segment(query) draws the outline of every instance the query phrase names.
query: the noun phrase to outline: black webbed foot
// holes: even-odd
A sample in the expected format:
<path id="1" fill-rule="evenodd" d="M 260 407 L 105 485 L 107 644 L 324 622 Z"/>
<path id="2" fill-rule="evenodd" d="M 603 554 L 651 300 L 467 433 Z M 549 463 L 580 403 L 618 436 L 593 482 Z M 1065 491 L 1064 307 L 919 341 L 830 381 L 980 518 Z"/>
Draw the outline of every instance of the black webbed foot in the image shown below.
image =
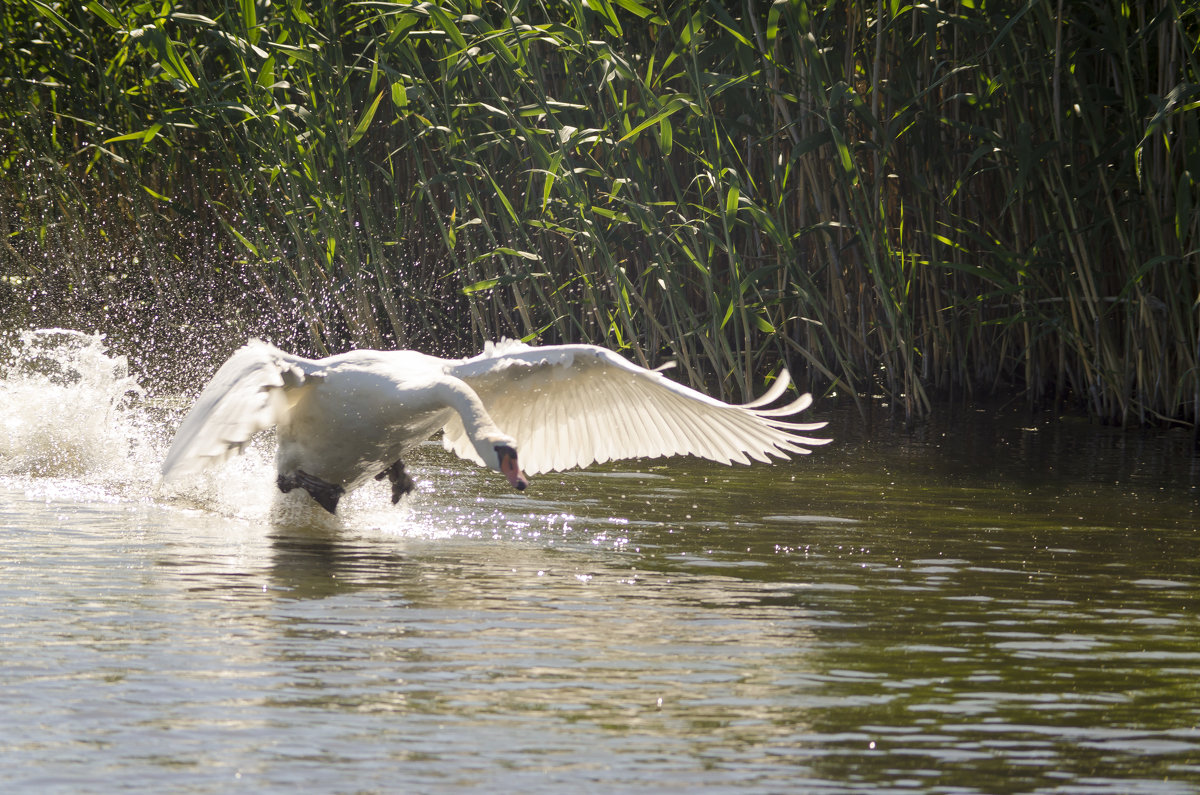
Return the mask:
<path id="1" fill-rule="evenodd" d="M 416 484 L 407 473 L 403 461 L 399 459 L 389 467 L 375 476 L 375 480 L 389 479 L 392 485 L 392 503 L 397 504 L 401 497 L 415 490 Z"/>
<path id="2" fill-rule="evenodd" d="M 346 492 L 342 486 L 329 483 L 301 470 L 297 470 L 289 475 L 280 474 L 277 479 L 277 485 L 281 492 L 287 493 L 296 488 L 304 488 L 314 500 L 331 514 L 336 513 L 336 508 L 341 496 Z"/>

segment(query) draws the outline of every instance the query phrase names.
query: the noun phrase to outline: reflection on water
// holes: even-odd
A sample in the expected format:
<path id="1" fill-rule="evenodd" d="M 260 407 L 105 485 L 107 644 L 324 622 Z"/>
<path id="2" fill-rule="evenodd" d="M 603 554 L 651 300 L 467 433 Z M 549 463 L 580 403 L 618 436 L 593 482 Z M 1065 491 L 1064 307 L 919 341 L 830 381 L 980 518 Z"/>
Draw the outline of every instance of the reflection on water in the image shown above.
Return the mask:
<path id="1" fill-rule="evenodd" d="M 798 463 L 734 469 L 692 462 L 649 463 L 538 477 L 525 495 L 428 445 L 412 465 L 421 489 L 414 500 L 393 508 L 382 489 L 352 494 L 340 519 L 274 492 L 264 448 L 205 479 L 167 492 L 153 483 L 163 432 L 133 404 L 116 406 L 121 451 L 90 447 L 91 467 L 10 445 L 0 468 L 0 622 L 5 672 L 0 700 L 3 791 L 394 791 L 731 790 L 755 792 L 1200 792 L 1200 540 L 1197 533 L 1197 461 L 1189 436 L 1096 431 L 1022 416 L 971 412 L 917 429 L 865 428 L 856 414 L 837 414 L 838 443 Z M 0 388 L 8 419 L 36 424 L 8 380 Z M 124 457 L 119 479 L 104 455 Z M 48 437 L 23 429 L 26 447 Z"/>

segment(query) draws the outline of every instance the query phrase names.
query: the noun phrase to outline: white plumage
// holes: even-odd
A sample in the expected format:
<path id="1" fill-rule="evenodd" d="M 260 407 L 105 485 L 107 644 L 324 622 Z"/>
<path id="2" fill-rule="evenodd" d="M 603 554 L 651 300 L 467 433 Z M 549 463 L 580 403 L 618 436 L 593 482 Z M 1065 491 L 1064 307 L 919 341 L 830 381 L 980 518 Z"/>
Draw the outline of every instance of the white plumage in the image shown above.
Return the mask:
<path id="1" fill-rule="evenodd" d="M 826 425 L 783 421 L 812 403 L 808 393 L 782 408 L 764 408 L 781 397 L 790 380 L 785 369 L 765 396 L 745 405 L 730 405 L 667 379 L 659 371 L 642 368 L 605 349 L 590 345 L 530 346 L 507 339 L 468 359 L 447 360 L 411 351 L 354 351 L 315 361 L 291 355 L 261 341 L 250 341 L 221 367 L 182 422 L 162 468 L 164 479 L 197 472 L 241 450 L 257 431 L 278 427 L 277 465 L 280 489 L 304 487 L 331 512 L 341 494 L 371 479 L 392 475 L 394 501 L 411 488 L 400 461 L 408 450 L 442 429 L 444 446 L 461 457 L 505 473 L 514 487 L 526 487 L 516 459 L 529 475 L 618 459 L 689 454 L 728 464 L 784 458 L 831 440 L 800 435 Z"/>

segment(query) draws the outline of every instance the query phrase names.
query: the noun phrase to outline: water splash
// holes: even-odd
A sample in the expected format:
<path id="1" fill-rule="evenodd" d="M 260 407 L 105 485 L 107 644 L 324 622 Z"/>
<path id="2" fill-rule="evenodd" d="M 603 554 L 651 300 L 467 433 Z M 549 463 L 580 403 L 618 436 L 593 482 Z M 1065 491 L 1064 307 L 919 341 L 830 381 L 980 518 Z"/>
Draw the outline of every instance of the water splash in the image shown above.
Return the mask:
<path id="1" fill-rule="evenodd" d="M 17 342 L 9 351 L 9 363 L 0 382 L 0 474 L 74 478 L 100 472 L 116 483 L 138 478 L 141 462 L 152 453 L 138 408 L 145 393 L 129 372 L 126 357 L 109 355 L 102 336 L 61 329 L 21 331 Z"/>
<path id="2" fill-rule="evenodd" d="M 165 487 L 159 483 L 159 467 L 186 402 L 152 400 L 131 371 L 126 357 L 110 352 L 102 335 L 57 328 L 20 331 L 0 365 L 0 477 L 10 486 L 46 496 L 68 495 L 94 501 L 162 500 L 186 507 L 201 508 L 232 516 L 264 516 L 270 499 L 270 454 L 260 442 L 249 454 L 225 469 L 187 483 Z"/>

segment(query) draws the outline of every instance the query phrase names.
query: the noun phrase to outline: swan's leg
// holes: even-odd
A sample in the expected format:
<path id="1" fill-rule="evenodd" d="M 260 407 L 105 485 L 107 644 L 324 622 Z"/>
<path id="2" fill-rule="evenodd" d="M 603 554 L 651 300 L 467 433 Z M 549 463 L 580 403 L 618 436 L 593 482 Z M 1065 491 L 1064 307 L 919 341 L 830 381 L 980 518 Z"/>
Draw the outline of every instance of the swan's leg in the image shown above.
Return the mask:
<path id="1" fill-rule="evenodd" d="M 397 504 L 401 497 L 415 490 L 415 483 L 407 473 L 403 461 L 398 459 L 389 468 L 378 474 L 374 479 L 378 480 L 389 479 L 392 485 L 392 503 Z"/>
<path id="2" fill-rule="evenodd" d="M 336 512 L 337 503 L 345 492 L 343 487 L 327 482 L 298 469 L 291 475 L 280 474 L 277 479 L 277 485 L 281 492 L 286 493 L 296 488 L 304 488 L 315 501 L 331 514 Z"/>

